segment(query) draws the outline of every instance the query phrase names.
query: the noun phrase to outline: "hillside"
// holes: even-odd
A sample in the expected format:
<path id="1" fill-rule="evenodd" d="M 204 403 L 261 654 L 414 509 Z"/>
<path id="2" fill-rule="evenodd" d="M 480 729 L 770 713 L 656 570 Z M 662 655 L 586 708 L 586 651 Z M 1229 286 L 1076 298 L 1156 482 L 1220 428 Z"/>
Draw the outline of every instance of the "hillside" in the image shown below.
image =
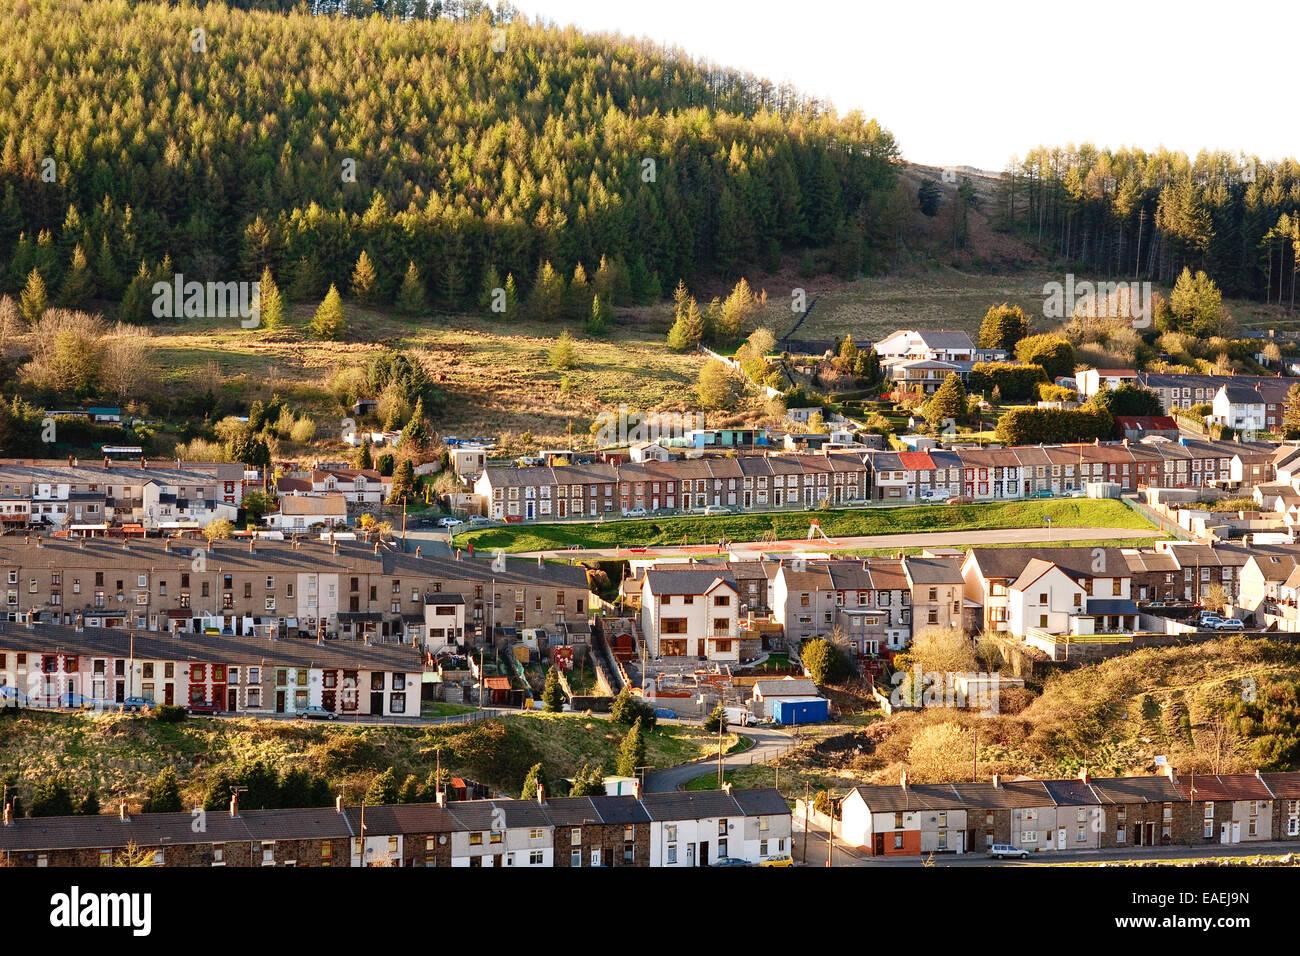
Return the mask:
<path id="1" fill-rule="evenodd" d="M 447 305 L 475 303 L 489 267 L 526 291 L 543 260 L 567 278 L 581 261 L 591 277 L 607 256 L 614 304 L 653 300 L 670 291 L 678 277 L 780 257 L 782 248 L 827 244 L 846 222 L 853 226 L 892 185 L 897 148 L 887 130 L 857 114 L 839 118 L 787 87 L 701 67 L 681 54 L 646 43 L 514 21 L 497 27 L 489 19 L 393 21 L 204 8 L 199 28 L 193 11 L 156 3 L 32 0 L 0 11 L 0 122 L 0 257 L 8 261 L 7 288 L 16 290 L 34 266 L 59 291 L 80 245 L 89 271 L 74 290 L 81 301 L 120 301 L 138 267 L 210 280 L 255 280 L 266 266 L 295 299 L 319 298 L 331 281 L 344 288 L 363 249 L 375 267 L 374 302 L 391 302 L 411 261 L 431 295 Z M 134 299 L 123 311 L 131 321 L 148 317 Z"/>
<path id="2" fill-rule="evenodd" d="M 0 767 L 15 778 L 8 781 L 29 805 L 36 783 L 54 773 L 61 775 L 75 793 L 96 786 L 103 807 L 124 799 L 137 806 L 152 779 L 166 766 L 176 770 L 186 807 L 201 803 L 209 786 L 221 777 L 236 777 L 255 761 L 262 761 L 274 776 L 294 767 L 325 779 L 332 793 L 345 792 L 350 800 L 358 799 L 376 774 L 392 766 L 400 782 L 410 773 L 423 782 L 434 770 L 440 755 L 443 772 L 465 776 L 516 796 L 529 767 L 541 761 L 552 779 L 574 774 L 584 763 L 602 764 L 611 775 L 625 728 L 604 718 L 549 714 L 525 714 L 472 724 L 431 727 L 347 727 L 278 720 L 236 719 L 191 719 L 176 725 L 141 716 L 87 716 L 27 711 L 0 717 Z M 648 762 L 662 768 L 717 753 L 717 736 L 686 725 L 665 725 L 646 735 Z M 724 750 L 737 742 L 734 734 L 723 738 Z"/>

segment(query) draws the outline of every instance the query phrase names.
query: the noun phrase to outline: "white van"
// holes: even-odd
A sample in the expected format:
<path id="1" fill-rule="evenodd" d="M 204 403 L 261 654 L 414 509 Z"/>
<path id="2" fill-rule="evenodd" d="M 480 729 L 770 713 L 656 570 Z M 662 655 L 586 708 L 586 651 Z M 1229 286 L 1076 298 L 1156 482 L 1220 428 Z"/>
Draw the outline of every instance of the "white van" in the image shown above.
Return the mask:
<path id="1" fill-rule="evenodd" d="M 1002 859 L 1006 857 L 1017 857 L 1021 859 L 1027 859 L 1029 855 L 1028 851 L 1011 845 L 1001 844 L 994 844 L 987 850 L 987 855 L 998 859 Z"/>

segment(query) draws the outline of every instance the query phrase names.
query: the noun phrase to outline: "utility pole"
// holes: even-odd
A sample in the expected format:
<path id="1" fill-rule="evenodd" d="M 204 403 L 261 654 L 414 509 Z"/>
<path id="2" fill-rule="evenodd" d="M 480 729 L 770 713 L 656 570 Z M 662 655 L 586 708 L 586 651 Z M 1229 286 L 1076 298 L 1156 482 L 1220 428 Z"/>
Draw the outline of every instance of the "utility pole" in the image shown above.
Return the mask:
<path id="1" fill-rule="evenodd" d="M 973 771 L 972 782 L 978 782 L 978 730 L 976 727 L 974 734 L 973 763 Z"/>
<path id="2" fill-rule="evenodd" d="M 719 720 L 718 725 L 718 789 L 722 790 L 724 781 L 723 770 L 723 749 L 722 745 L 725 720 Z"/>
<path id="3" fill-rule="evenodd" d="M 827 789 L 828 805 L 828 832 L 827 853 L 828 853 L 826 865 L 829 868 L 833 866 L 833 848 L 834 826 L 834 811 L 833 790 Z"/>
<path id="4" fill-rule="evenodd" d="M 809 833 L 810 801 L 810 786 L 806 781 L 805 788 L 805 818 L 803 831 L 804 837 L 802 852 L 801 857 L 801 862 L 806 864 Z"/>

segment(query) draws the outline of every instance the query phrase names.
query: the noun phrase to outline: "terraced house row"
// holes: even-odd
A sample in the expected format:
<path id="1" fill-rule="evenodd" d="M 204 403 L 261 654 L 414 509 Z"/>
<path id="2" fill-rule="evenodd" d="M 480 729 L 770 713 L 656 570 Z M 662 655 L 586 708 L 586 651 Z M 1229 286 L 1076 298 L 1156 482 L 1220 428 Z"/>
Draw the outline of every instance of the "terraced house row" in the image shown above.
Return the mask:
<path id="1" fill-rule="evenodd" d="M 132 848 L 158 866 L 460 867 L 567 868 L 602 867 L 694 867 L 728 856 L 756 863 L 791 851 L 791 810 L 775 789 L 729 790 L 656 793 L 643 795 L 548 798 L 541 790 L 536 800 L 482 800 L 360 807 L 343 805 L 341 796 L 333 807 L 242 811 L 235 796 L 228 811 L 203 813 L 201 827 L 192 813 L 131 814 L 124 803 L 115 815 L 29 818 L 14 819 L 7 807 L 0 831 L 0 865 L 16 867 L 111 866 Z"/>
<path id="2" fill-rule="evenodd" d="M 616 515 L 639 509 L 696 509 L 710 507 L 805 510 L 826 502 L 833 505 L 882 500 L 915 501 L 961 495 L 978 500 L 1020 499 L 1037 494 L 1063 494 L 1082 489 L 1087 482 L 1113 482 L 1126 492 L 1145 487 L 1249 487 L 1272 480 L 1273 445 L 1265 443 L 1153 438 L 1135 442 L 984 448 L 933 449 L 911 452 L 874 451 L 680 459 L 634 463 L 487 467 L 473 486 L 486 515 L 499 520 L 541 520 Z"/>
<path id="3" fill-rule="evenodd" d="M 46 538 L 38 534 L 0 539 L 0 618 L 171 632 L 343 637 L 425 644 L 432 651 L 464 642 L 467 632 L 491 633 L 529 628 L 562 633 L 586 630 L 590 597 L 583 568 L 513 559 L 497 566 L 480 559 L 423 556 L 349 541 L 251 539 L 247 540 Z"/>
<path id="4" fill-rule="evenodd" d="M 876 856 L 985 852 L 993 845 L 1004 845 L 1026 854 L 1150 846 L 1230 844 L 1272 841 L 1300 841 L 1300 773 L 1179 774 L 1169 767 L 1164 775 L 1093 778 L 1085 768 L 1076 779 L 1003 779 L 996 775 L 988 782 L 909 784 L 905 773 L 897 786 L 860 784 L 840 803 L 843 840 Z"/>

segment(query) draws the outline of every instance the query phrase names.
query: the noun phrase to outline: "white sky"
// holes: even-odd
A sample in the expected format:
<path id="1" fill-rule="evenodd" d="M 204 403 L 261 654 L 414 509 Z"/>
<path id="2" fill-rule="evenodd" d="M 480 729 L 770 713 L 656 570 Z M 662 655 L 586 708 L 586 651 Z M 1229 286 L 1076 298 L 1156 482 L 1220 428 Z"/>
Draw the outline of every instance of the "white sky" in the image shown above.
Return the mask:
<path id="1" fill-rule="evenodd" d="M 1100 146 L 1180 149 L 1193 156 L 1201 149 L 1243 151 L 1268 159 L 1300 154 L 1295 112 L 1297 54 L 1292 45 L 1300 19 L 1300 5 L 1284 0 L 1249 2 L 1099 0 L 1070 5 L 1058 0 L 997 0 L 979 5 L 948 0 L 833 2 L 795 2 L 715 0 L 513 0 L 525 14 L 594 32 L 614 31 L 679 46 L 695 56 L 779 82 L 787 79 L 803 92 L 830 100 L 841 114 L 858 108 L 894 133 L 907 159 L 936 166 L 969 165 L 996 171 L 1034 146 L 1089 142 Z"/>

